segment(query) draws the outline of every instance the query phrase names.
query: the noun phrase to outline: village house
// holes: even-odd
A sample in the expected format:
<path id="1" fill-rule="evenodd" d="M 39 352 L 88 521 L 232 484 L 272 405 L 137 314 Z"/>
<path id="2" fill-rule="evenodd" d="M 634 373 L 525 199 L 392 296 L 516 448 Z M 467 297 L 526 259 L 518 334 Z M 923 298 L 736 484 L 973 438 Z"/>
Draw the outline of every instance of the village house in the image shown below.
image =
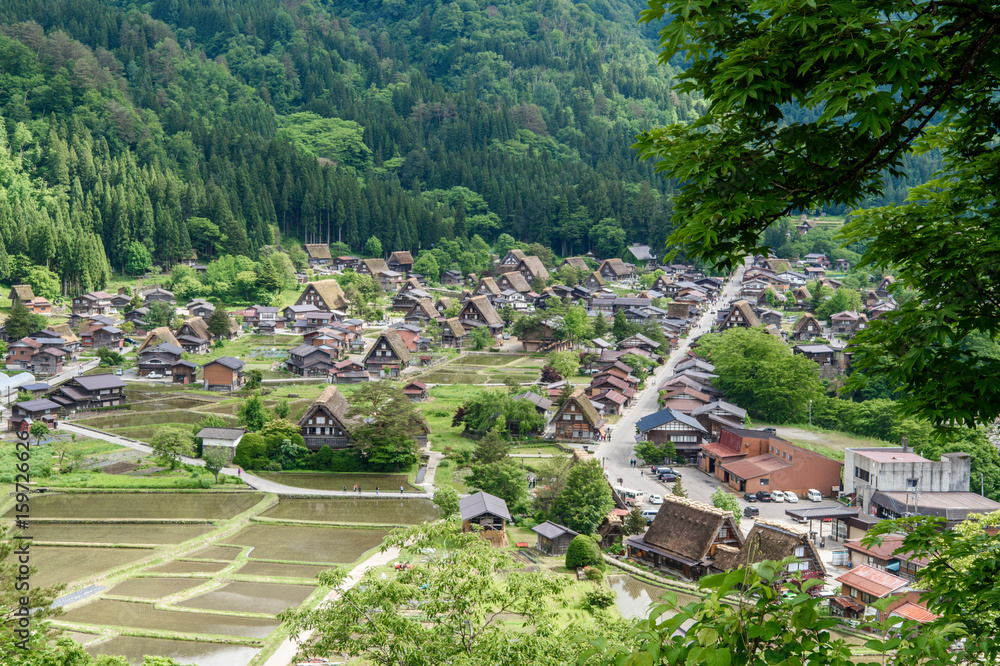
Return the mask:
<path id="1" fill-rule="evenodd" d="M 172 305 L 176 303 L 175 297 L 172 291 L 156 286 L 139 292 L 139 296 L 143 299 L 144 305 L 148 307 L 154 302 L 163 302 Z"/>
<path id="2" fill-rule="evenodd" d="M 397 332 L 407 349 L 411 352 L 415 352 L 428 351 L 432 342 L 432 338 L 423 337 L 421 328 L 414 324 L 405 323 L 403 324 L 395 324 L 392 328 Z"/>
<path id="3" fill-rule="evenodd" d="M 35 298 L 32 287 L 29 285 L 15 285 L 11 287 L 8 297 L 11 301 L 11 307 L 15 306 L 19 302 L 20 302 L 26 305 Z"/>
<path id="4" fill-rule="evenodd" d="M 121 378 L 110 373 L 106 374 L 87 375 L 74 377 L 60 386 L 48 397 L 67 411 L 83 411 L 127 404 L 124 391 L 126 384 Z"/>
<path id="5" fill-rule="evenodd" d="M 346 297 L 337 280 L 322 280 L 308 283 L 294 305 L 300 305 L 311 306 L 314 310 L 325 311 L 342 310 L 350 305 L 350 301 Z"/>
<path id="6" fill-rule="evenodd" d="M 197 365 L 182 358 L 183 350 L 180 346 L 168 343 L 161 343 L 154 346 L 148 346 L 138 353 L 138 376 L 145 377 L 156 374 L 162 377 L 171 377 L 174 383 L 189 384 L 196 381 Z"/>
<path id="7" fill-rule="evenodd" d="M 82 347 L 89 349 L 96 349 L 105 348 L 119 350 L 123 349 L 124 343 L 124 332 L 120 329 L 111 325 L 103 325 L 105 326 L 94 327 L 81 333 L 80 338 Z"/>
<path id="8" fill-rule="evenodd" d="M 236 391 L 243 387 L 245 379 L 243 369 L 245 365 L 244 361 L 228 356 L 224 356 L 202 365 L 203 373 L 203 389 L 210 390 Z"/>
<path id="9" fill-rule="evenodd" d="M 411 358 L 410 352 L 395 329 L 387 329 L 380 334 L 366 354 L 362 362 L 369 373 L 376 374 L 380 377 L 397 377 L 401 371 L 409 365 Z"/>
<path id="10" fill-rule="evenodd" d="M 555 414 L 553 420 L 555 427 L 555 438 L 562 440 L 591 440 L 604 433 L 606 420 L 600 417 L 596 409 L 582 388 L 573 391 Z"/>
<path id="11" fill-rule="evenodd" d="M 472 293 L 472 297 L 486 296 L 491 303 L 498 303 L 501 298 L 501 290 L 493 277 L 487 276 L 481 278 L 476 288 Z"/>
<path id="12" fill-rule="evenodd" d="M 789 338 L 790 341 L 808 341 L 814 338 L 822 336 L 822 328 L 816 317 L 811 313 L 804 313 L 795 324 Z"/>
<path id="13" fill-rule="evenodd" d="M 31 371 L 36 377 L 43 376 L 51 376 L 63 372 L 65 359 L 67 355 L 65 351 L 56 347 L 46 347 L 37 351 L 31 358 Z"/>
<path id="14" fill-rule="evenodd" d="M 45 399 L 38 399 L 15 403 L 11 409 L 11 415 L 8 419 L 8 430 L 16 432 L 27 430 L 33 422 L 41 422 L 50 428 L 55 429 L 58 418 L 58 411 L 61 405 L 51 400 Z"/>
<path id="15" fill-rule="evenodd" d="M 462 348 L 467 337 L 468 333 L 457 317 L 453 317 L 445 320 L 442 324 L 442 338 L 441 342 L 443 347 Z"/>
<path id="16" fill-rule="evenodd" d="M 755 564 L 766 560 L 779 562 L 793 557 L 796 561 L 785 564 L 785 570 L 791 574 L 812 575 L 825 575 L 827 571 L 820 555 L 807 530 L 763 519 L 757 517 L 737 553 L 733 553 L 728 549 L 717 550 L 715 566 L 722 570 L 730 570 Z"/>
<path id="17" fill-rule="evenodd" d="M 112 313 L 111 300 L 111 295 L 103 291 L 94 291 L 74 297 L 72 304 L 72 313 L 83 316 L 94 315 L 106 315 Z"/>
<path id="18" fill-rule="evenodd" d="M 761 491 L 789 490 L 803 497 L 809 489 L 817 489 L 825 496 L 832 496 L 840 489 L 843 464 L 810 450 L 799 447 L 769 432 L 723 427 L 718 441 L 702 443 L 701 470 L 713 475 L 738 493 L 754 493 Z"/>
<path id="19" fill-rule="evenodd" d="M 404 323 L 423 326 L 432 321 L 437 321 L 442 315 L 434 306 L 429 298 L 422 298 L 412 303 L 404 316 Z"/>
<path id="20" fill-rule="evenodd" d="M 667 392 L 661 395 L 661 402 L 663 406 L 669 408 L 674 412 L 692 415 L 693 411 L 711 403 L 712 399 L 709 395 L 700 392 L 690 387 L 686 386 L 675 390 Z"/>
<path id="21" fill-rule="evenodd" d="M 857 333 L 867 327 L 868 319 L 866 315 L 857 313 L 852 311 L 845 311 L 831 315 L 831 327 L 833 335 L 848 337 L 852 337 Z"/>
<path id="22" fill-rule="evenodd" d="M 528 281 L 518 272 L 508 272 L 500 275 L 496 280 L 496 284 L 502 294 L 505 290 L 512 290 L 522 294 L 526 294 L 531 291 L 531 287 Z"/>
<path id="23" fill-rule="evenodd" d="M 724 428 L 743 428 L 746 417 L 746 410 L 722 400 L 715 400 L 692 410 L 690 414 L 709 431 L 709 441 L 718 441 Z"/>
<path id="24" fill-rule="evenodd" d="M 176 336 L 176 342 L 185 352 L 192 353 L 204 353 L 208 351 L 211 335 L 206 320 L 200 317 L 191 317 L 183 322 L 182 326 L 178 330 Z"/>
<path id="25" fill-rule="evenodd" d="M 346 359 L 333 364 L 329 371 L 328 381 L 335 384 L 348 384 L 365 382 L 370 380 L 370 376 L 367 370 L 360 364 L 350 359 Z"/>
<path id="26" fill-rule="evenodd" d="M 434 304 L 434 308 L 439 314 L 441 318 L 444 318 L 447 310 L 451 307 L 452 303 L 452 298 L 444 296 L 446 297 L 439 297 L 437 301 Z"/>
<path id="27" fill-rule="evenodd" d="M 390 270 L 405 274 L 409 274 L 414 263 L 414 259 L 409 251 L 396 251 L 391 254 L 387 262 L 387 266 Z"/>
<path id="28" fill-rule="evenodd" d="M 17 390 L 26 392 L 32 395 L 34 398 L 39 399 L 43 397 L 46 393 L 52 389 L 52 386 L 44 382 L 37 382 L 23 385 Z"/>
<path id="29" fill-rule="evenodd" d="M 886 571 L 879 570 L 862 564 L 835 579 L 841 586 L 841 595 L 830 598 L 830 611 L 832 615 L 853 619 L 865 617 L 868 608 L 874 601 L 910 591 L 910 582 Z M 875 613 L 880 616 L 881 611 Z"/>
<path id="30" fill-rule="evenodd" d="M 413 402 L 423 402 L 429 399 L 429 391 L 428 386 L 419 381 L 412 381 L 403 387 L 403 393 Z"/>
<path id="31" fill-rule="evenodd" d="M 585 259 L 582 257 L 576 256 L 578 257 L 570 257 L 563 260 L 559 265 L 558 270 L 568 267 L 584 273 L 590 272 L 590 269 Z"/>
<path id="32" fill-rule="evenodd" d="M 31 338 L 24 338 L 10 344 L 8 348 L 8 355 L 5 361 L 5 368 L 25 370 L 31 368 L 32 364 L 31 358 L 42 348 L 42 343 Z"/>
<path id="33" fill-rule="evenodd" d="M 215 306 L 211 303 L 201 298 L 196 298 L 186 304 L 186 308 L 190 317 L 198 317 L 207 320 L 215 310 Z"/>
<path id="34" fill-rule="evenodd" d="M 396 311 L 406 312 L 411 308 L 414 303 L 422 299 L 430 299 L 431 295 L 422 288 L 418 280 L 413 277 L 409 277 L 402 285 L 393 298 L 392 309 Z"/>
<path id="35" fill-rule="evenodd" d="M 915 556 L 904 549 L 902 545 L 903 536 L 888 535 L 883 537 L 881 543 L 874 543 L 870 546 L 865 546 L 861 543 L 861 539 L 850 539 L 845 541 L 844 545 L 848 550 L 851 568 L 863 565 L 894 574 L 910 582 L 916 581 L 916 573 L 930 562 L 928 558 Z"/>
<path id="36" fill-rule="evenodd" d="M 675 449 L 678 460 L 682 459 L 689 463 L 696 463 L 703 443 L 708 440 L 708 430 L 693 417 L 673 410 L 668 407 L 647 415 L 637 421 L 636 428 L 638 439 L 658 443 L 671 442 Z"/>
<path id="37" fill-rule="evenodd" d="M 373 258 L 369 259 L 361 259 L 356 268 L 357 274 L 366 275 L 377 281 L 379 273 L 390 270 L 385 260 L 380 258 Z"/>
<path id="38" fill-rule="evenodd" d="M 499 260 L 496 270 L 497 273 L 504 273 L 517 270 L 517 268 L 520 263 L 526 256 L 522 250 L 518 249 L 511 249 L 505 256 Z"/>
<path id="39" fill-rule="evenodd" d="M 656 262 L 656 258 L 652 253 L 649 245 L 634 244 L 627 247 L 622 258 L 630 263 L 634 261 L 636 266 L 643 266 L 647 271 L 655 266 Z"/>
<path id="40" fill-rule="evenodd" d="M 493 337 L 499 336 L 504 327 L 503 322 L 496 310 L 485 296 L 476 296 L 466 301 L 458 316 L 460 322 L 465 328 L 485 327 Z"/>
<path id="41" fill-rule="evenodd" d="M 328 245 L 324 244 L 305 244 L 305 249 L 307 256 L 309 267 L 326 266 L 332 264 L 332 256 Z"/>
<path id="42" fill-rule="evenodd" d="M 749 328 L 762 326 L 753 309 L 746 300 L 739 300 L 732 304 L 730 311 L 724 316 L 718 327 L 719 333 L 732 328 Z"/>
<path id="43" fill-rule="evenodd" d="M 592 292 L 597 290 L 605 286 L 606 280 L 599 271 L 593 271 L 587 276 L 583 282 L 583 286 Z"/>
<path id="44" fill-rule="evenodd" d="M 301 377 L 326 377 L 333 364 L 333 349 L 324 345 L 316 346 L 305 342 L 289 351 L 289 356 L 285 363 L 285 370 Z"/>
<path id="45" fill-rule="evenodd" d="M 208 452 L 215 451 L 222 452 L 228 461 L 232 461 L 235 455 L 236 448 L 247 430 L 242 427 L 207 427 L 202 429 L 194 436 L 202 441 L 202 457 Z"/>
<path id="46" fill-rule="evenodd" d="M 52 309 L 52 305 L 50 301 L 42 297 L 33 297 L 30 301 L 24 302 L 29 311 L 33 314 L 46 316 L 51 315 Z"/>
<path id="47" fill-rule="evenodd" d="M 538 256 L 525 256 L 518 264 L 516 270 L 527 282 L 530 286 L 536 280 L 540 280 L 545 283 L 549 278 L 549 273 Z"/>
<path id="48" fill-rule="evenodd" d="M 481 536 L 496 547 L 507 547 L 506 523 L 513 521 L 511 516 L 504 500 L 490 494 L 481 491 L 459 500 L 460 515 L 462 522 L 462 532 L 478 531 Z"/>
<path id="49" fill-rule="evenodd" d="M 147 333 L 143 340 L 136 349 L 137 354 L 141 354 L 145 349 L 156 346 L 163 343 L 167 343 L 178 347 L 182 347 L 169 328 L 164 326 L 153 329 Z"/>
<path id="50" fill-rule="evenodd" d="M 558 331 L 562 323 L 561 318 L 557 320 L 553 319 L 539 320 L 535 325 L 525 329 L 519 338 L 524 352 L 543 352 L 567 350 L 571 348 L 571 341 L 562 337 Z"/>
<path id="51" fill-rule="evenodd" d="M 579 534 L 567 527 L 548 521 L 531 528 L 537 534 L 536 549 L 550 556 L 564 555 L 567 551 L 571 542 Z"/>
<path id="52" fill-rule="evenodd" d="M 346 415 L 349 409 L 348 401 L 335 386 L 328 386 L 310 406 L 299 420 L 298 424 L 307 448 L 316 451 L 325 446 L 335 449 L 343 449 L 351 446 L 350 428 L 353 423 L 349 423 Z"/>
<path id="53" fill-rule="evenodd" d="M 707 574 L 722 571 L 714 565 L 720 549 L 731 557 L 740 550 L 744 539 L 732 513 L 706 504 L 665 494 L 659 510 L 645 534 L 626 538 L 624 545 L 628 556 L 658 570 L 662 570 L 689 580 L 696 580 Z"/>
<path id="54" fill-rule="evenodd" d="M 633 267 L 617 258 L 609 259 L 602 262 L 597 271 L 606 282 L 613 282 L 626 279 L 632 277 L 633 273 Z"/>
<path id="55" fill-rule="evenodd" d="M 456 270 L 445 270 L 440 275 L 440 283 L 444 286 L 454 286 L 461 285 L 463 281 L 463 277 L 461 272 Z"/>
<path id="56" fill-rule="evenodd" d="M 799 309 L 809 309 L 812 305 L 812 296 L 808 288 L 804 286 L 793 288 L 792 297 L 794 300 L 795 307 Z"/>
<path id="57" fill-rule="evenodd" d="M 343 271 L 349 269 L 354 270 L 358 267 L 359 259 L 352 255 L 341 255 L 333 259 L 333 268 L 336 270 Z"/>
<path id="58" fill-rule="evenodd" d="M 532 403 L 535 407 L 537 413 L 543 416 L 547 416 L 553 405 L 553 401 L 539 394 L 532 391 L 527 391 L 523 393 L 513 396 L 513 400 L 526 400 Z"/>

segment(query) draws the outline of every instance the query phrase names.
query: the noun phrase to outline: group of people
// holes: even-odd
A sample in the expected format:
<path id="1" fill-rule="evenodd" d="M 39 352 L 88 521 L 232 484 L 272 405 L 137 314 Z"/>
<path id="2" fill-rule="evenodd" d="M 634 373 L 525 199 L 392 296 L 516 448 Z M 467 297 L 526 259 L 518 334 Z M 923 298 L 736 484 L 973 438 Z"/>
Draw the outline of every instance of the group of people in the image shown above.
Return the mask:
<path id="1" fill-rule="evenodd" d="M 353 484 L 353 492 L 361 494 L 361 486 L 358 484 Z M 380 486 L 377 485 L 375 491 L 378 496 L 380 491 Z M 405 492 L 402 484 L 400 487 L 400 493 L 402 494 Z M 347 488 L 346 483 L 343 487 L 344 492 L 347 492 Z"/>

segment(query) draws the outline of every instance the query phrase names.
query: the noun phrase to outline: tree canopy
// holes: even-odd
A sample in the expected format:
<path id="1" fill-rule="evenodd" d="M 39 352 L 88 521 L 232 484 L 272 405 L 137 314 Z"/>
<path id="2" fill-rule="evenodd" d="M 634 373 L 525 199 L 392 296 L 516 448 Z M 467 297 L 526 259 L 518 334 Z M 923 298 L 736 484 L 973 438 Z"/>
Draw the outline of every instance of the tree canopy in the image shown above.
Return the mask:
<path id="1" fill-rule="evenodd" d="M 669 125 L 643 133 L 637 145 L 642 156 L 656 161 L 658 170 L 682 183 L 674 202 L 671 242 L 705 261 L 730 267 L 757 250 L 768 227 L 785 216 L 835 206 L 858 207 L 882 202 L 894 179 L 911 178 L 911 185 L 927 176 L 914 170 L 915 159 L 938 154 L 940 168 L 926 184 L 911 188 L 905 201 L 894 200 L 853 214 L 841 237 L 863 249 L 861 263 L 895 276 L 897 289 L 911 289 L 921 295 L 876 320 L 855 339 L 853 386 L 878 373 L 901 387 L 899 407 L 905 414 L 922 416 L 941 426 L 986 424 L 1000 415 L 1000 362 L 961 346 L 970 333 L 1000 334 L 1000 305 L 995 298 L 1000 252 L 994 179 L 1000 149 L 991 130 L 1000 105 L 995 95 L 1000 69 L 997 3 L 843 0 L 828 3 L 652 0 L 641 21 L 665 21 L 660 29 L 661 63 L 682 56 L 687 64 L 677 91 L 703 95 L 709 104 L 704 115 L 692 123 Z"/>

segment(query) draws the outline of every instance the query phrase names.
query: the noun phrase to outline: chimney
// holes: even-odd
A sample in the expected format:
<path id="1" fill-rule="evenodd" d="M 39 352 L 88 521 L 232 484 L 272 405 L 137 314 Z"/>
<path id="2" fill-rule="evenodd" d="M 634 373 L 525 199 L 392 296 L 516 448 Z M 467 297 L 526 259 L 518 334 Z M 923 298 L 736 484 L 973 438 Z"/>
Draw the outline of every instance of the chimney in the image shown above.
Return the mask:
<path id="1" fill-rule="evenodd" d="M 903 435 L 901 439 L 902 449 L 905 454 L 908 450 L 908 437 L 907 435 Z"/>

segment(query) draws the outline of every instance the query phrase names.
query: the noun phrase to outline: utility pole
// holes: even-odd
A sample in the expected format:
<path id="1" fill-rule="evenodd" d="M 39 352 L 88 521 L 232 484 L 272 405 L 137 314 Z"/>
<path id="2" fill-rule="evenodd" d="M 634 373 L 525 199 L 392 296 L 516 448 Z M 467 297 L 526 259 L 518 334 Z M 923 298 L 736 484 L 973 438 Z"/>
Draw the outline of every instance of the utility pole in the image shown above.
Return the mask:
<path id="1" fill-rule="evenodd" d="M 813 401 L 810 398 L 809 403 L 809 423 L 810 427 L 812 426 L 811 413 L 811 406 Z"/>

